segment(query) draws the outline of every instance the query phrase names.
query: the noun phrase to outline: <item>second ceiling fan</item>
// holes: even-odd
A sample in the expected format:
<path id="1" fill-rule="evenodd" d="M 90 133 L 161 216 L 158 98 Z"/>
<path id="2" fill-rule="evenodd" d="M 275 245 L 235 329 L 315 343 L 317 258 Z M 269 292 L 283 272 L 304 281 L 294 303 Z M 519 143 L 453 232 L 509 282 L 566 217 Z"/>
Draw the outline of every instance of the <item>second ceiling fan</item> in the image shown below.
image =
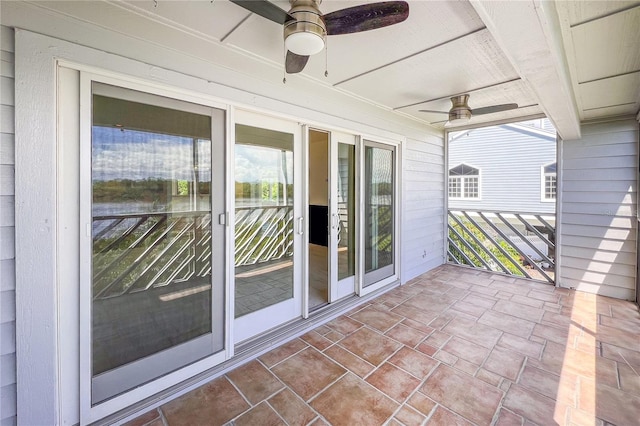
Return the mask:
<path id="1" fill-rule="evenodd" d="M 319 52 L 324 48 L 327 35 L 336 35 L 347 34 L 371 30 L 399 23 L 407 19 L 409 12 L 409 4 L 404 1 L 392 1 L 367 4 L 343 9 L 323 15 L 318 7 L 322 0 L 290 0 L 292 8 L 287 12 L 267 0 L 230 0 L 231 2 L 263 17 L 284 26 L 285 46 L 287 50 L 285 68 L 287 73 L 297 73 L 303 70 L 310 56 Z"/>
<path id="2" fill-rule="evenodd" d="M 470 95 L 466 94 L 454 96 L 450 98 L 452 105 L 451 109 L 448 112 L 436 110 L 419 110 L 419 112 L 433 113 L 448 114 L 449 118 L 448 122 L 444 125 L 447 127 L 454 124 L 469 121 L 473 115 L 480 115 L 512 110 L 518 108 L 518 104 L 514 103 L 495 105 L 473 109 L 469 107 L 468 103 Z"/>

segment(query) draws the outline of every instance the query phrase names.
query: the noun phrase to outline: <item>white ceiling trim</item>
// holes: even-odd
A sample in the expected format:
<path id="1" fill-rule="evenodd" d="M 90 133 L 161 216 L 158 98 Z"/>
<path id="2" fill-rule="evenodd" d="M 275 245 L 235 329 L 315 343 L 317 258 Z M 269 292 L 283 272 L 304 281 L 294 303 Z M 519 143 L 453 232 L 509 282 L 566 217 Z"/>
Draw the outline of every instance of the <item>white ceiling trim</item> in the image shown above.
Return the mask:
<path id="1" fill-rule="evenodd" d="M 504 53 L 521 77 L 531 88 L 537 97 L 541 108 L 553 123 L 561 137 L 568 140 L 580 138 L 580 120 L 563 45 L 560 27 L 555 6 L 550 2 L 535 0 L 508 2 L 498 2 L 483 0 L 469 0 Z"/>

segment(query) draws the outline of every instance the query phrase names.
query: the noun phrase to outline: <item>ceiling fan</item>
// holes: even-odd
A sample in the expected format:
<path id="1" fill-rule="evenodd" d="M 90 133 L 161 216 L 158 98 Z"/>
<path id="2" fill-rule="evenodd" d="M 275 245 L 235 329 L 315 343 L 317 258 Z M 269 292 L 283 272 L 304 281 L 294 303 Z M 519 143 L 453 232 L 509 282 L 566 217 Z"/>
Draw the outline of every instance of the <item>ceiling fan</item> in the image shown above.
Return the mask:
<path id="1" fill-rule="evenodd" d="M 391 1 L 366 4 L 343 9 L 324 15 L 319 11 L 319 5 L 322 0 L 290 0 L 292 8 L 287 12 L 267 0 L 229 0 L 233 3 L 261 16 L 284 26 L 284 38 L 287 51 L 285 63 L 286 73 L 297 73 L 303 70 L 310 56 L 320 52 L 324 48 L 327 35 L 337 35 L 355 33 L 380 28 L 402 22 L 407 19 L 409 12 L 408 2 L 402 1 Z"/>
<path id="2" fill-rule="evenodd" d="M 418 110 L 421 112 L 449 114 L 449 121 L 444 125 L 447 127 L 468 121 L 470 120 L 473 115 L 479 115 L 488 114 L 516 109 L 518 108 L 518 104 L 514 103 L 496 105 L 474 109 L 471 109 L 468 104 L 470 94 L 464 94 L 451 97 L 452 107 L 448 112 L 433 110 Z"/>

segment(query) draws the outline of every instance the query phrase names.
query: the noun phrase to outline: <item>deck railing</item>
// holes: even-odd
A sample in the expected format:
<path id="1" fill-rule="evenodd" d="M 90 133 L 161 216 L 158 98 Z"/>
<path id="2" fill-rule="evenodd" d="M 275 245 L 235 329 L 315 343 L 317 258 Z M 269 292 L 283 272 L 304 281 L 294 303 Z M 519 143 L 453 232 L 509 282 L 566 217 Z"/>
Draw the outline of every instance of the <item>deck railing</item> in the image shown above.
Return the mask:
<path id="1" fill-rule="evenodd" d="M 450 262 L 498 272 L 546 281 L 553 283 L 555 279 L 555 215 L 547 213 L 533 213 L 466 210 L 448 210 L 448 258 Z"/>
<path id="2" fill-rule="evenodd" d="M 170 212 L 109 215 L 95 216 L 93 220 L 93 298 L 99 299 L 117 296 L 205 276 L 211 275 L 211 215 L 207 212 Z M 250 265 L 275 260 L 292 255 L 293 239 L 293 212 L 291 206 L 271 206 L 267 207 L 248 207 L 236 209 L 235 234 L 235 266 Z"/>

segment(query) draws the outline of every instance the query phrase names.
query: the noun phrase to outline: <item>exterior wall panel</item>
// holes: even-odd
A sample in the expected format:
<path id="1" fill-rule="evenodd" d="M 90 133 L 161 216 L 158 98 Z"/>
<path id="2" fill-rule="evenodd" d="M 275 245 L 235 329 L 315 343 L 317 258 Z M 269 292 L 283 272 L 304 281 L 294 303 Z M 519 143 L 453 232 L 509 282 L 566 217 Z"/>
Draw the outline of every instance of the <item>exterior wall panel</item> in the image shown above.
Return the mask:
<path id="1" fill-rule="evenodd" d="M 637 185 L 638 145 L 638 123 L 632 120 L 586 125 L 582 127 L 582 140 L 563 141 L 561 181 L 562 187 L 561 223 L 559 227 L 561 248 L 559 285 L 608 296 L 634 300 L 636 280 Z"/>
<path id="2" fill-rule="evenodd" d="M 403 281 L 409 280 L 439 265 L 444 263 L 443 250 L 444 240 L 443 236 L 444 186 L 444 146 L 442 138 L 428 137 L 424 140 L 408 139 L 403 149 L 403 168 L 402 172 L 403 196 L 401 209 L 403 226 L 401 239 L 402 249 L 401 267 Z"/>
<path id="3" fill-rule="evenodd" d="M 1 394 L 0 415 L 0 424 L 4 426 L 16 423 L 16 364 L 15 341 L 15 221 L 14 206 L 15 181 L 14 174 L 14 36 L 13 30 L 4 26 L 0 26 L 0 33 L 1 46 L 0 51 L 0 105 L 2 118 L 0 122 L 0 281 L 1 285 L 0 292 L 0 390 Z"/>
<path id="4" fill-rule="evenodd" d="M 540 131 L 527 131 L 516 125 L 500 125 L 472 130 L 455 137 L 449 144 L 449 155 L 448 168 L 450 169 L 464 163 L 480 170 L 479 199 L 469 199 L 461 200 L 449 198 L 449 209 L 469 209 L 555 213 L 555 202 L 541 202 L 541 191 L 542 167 L 556 161 L 555 137 L 552 133 L 541 137 Z"/>

